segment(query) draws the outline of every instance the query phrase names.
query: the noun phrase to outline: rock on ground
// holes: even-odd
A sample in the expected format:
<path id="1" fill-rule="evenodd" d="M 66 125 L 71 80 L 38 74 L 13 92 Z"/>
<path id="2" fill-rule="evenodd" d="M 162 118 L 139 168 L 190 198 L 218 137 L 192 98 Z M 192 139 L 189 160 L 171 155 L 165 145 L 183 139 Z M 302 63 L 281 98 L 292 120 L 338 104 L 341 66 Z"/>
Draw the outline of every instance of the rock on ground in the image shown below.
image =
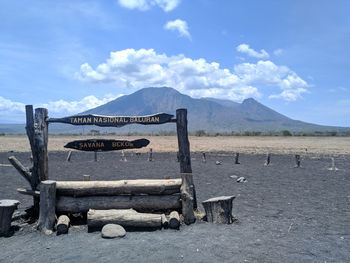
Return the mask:
<path id="1" fill-rule="evenodd" d="M 126 235 L 126 231 L 125 230 L 121 225 L 115 224 L 107 224 L 102 228 L 101 235 L 104 238 L 112 238 L 123 237 Z"/>

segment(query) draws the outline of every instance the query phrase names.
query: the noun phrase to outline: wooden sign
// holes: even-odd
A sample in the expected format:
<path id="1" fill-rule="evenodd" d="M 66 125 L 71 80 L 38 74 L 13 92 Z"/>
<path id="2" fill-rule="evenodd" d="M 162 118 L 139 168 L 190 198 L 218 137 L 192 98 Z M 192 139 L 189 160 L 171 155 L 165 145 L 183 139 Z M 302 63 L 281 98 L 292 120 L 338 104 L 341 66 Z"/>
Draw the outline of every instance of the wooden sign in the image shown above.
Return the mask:
<path id="1" fill-rule="evenodd" d="M 159 113 L 159 114 L 143 116 L 113 116 L 95 115 L 89 114 L 91 115 L 80 115 L 72 116 L 61 118 L 49 118 L 47 122 L 65 123 L 75 125 L 95 125 L 103 127 L 120 127 L 129 124 L 141 124 L 145 125 L 156 124 L 161 124 L 169 122 L 172 122 L 173 115 L 168 114 L 164 113 Z"/>
<path id="2" fill-rule="evenodd" d="M 79 150 L 84 151 L 109 151 L 126 149 L 130 149 L 141 148 L 147 146 L 150 142 L 149 140 L 145 139 L 140 139 L 132 141 L 123 140 L 99 139 L 90 139 L 88 140 L 78 140 L 67 143 L 64 147 L 67 148 Z"/>

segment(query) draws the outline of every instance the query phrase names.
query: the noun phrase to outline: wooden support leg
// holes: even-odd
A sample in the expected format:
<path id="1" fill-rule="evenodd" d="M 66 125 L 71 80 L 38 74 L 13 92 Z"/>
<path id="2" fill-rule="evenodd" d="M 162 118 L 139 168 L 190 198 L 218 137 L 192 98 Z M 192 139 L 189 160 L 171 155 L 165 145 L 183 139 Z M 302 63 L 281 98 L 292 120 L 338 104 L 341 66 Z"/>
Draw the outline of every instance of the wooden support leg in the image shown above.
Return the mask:
<path id="1" fill-rule="evenodd" d="M 53 231 L 56 219 L 55 211 L 56 209 L 56 181 L 48 180 L 41 182 L 40 187 L 40 210 L 38 224 L 37 228 L 46 234 L 51 234 Z"/>
<path id="2" fill-rule="evenodd" d="M 184 218 L 184 222 L 188 225 L 194 223 L 196 219 L 194 215 L 194 189 L 193 178 L 191 173 L 182 173 L 181 176 L 182 180 L 182 184 L 180 190 L 181 194 L 182 206 L 182 214 Z"/>
<path id="3" fill-rule="evenodd" d="M 207 221 L 210 222 L 215 223 L 230 224 L 233 222 L 232 209 L 232 202 L 235 197 L 236 196 L 219 196 L 221 197 L 212 198 L 202 202 L 202 204 L 205 210 L 206 214 Z"/>
<path id="4" fill-rule="evenodd" d="M 4 236 L 8 237 L 12 234 L 11 227 L 11 221 L 13 213 L 17 207 L 19 203 L 19 201 L 15 200 L 0 200 L 0 237 Z"/>

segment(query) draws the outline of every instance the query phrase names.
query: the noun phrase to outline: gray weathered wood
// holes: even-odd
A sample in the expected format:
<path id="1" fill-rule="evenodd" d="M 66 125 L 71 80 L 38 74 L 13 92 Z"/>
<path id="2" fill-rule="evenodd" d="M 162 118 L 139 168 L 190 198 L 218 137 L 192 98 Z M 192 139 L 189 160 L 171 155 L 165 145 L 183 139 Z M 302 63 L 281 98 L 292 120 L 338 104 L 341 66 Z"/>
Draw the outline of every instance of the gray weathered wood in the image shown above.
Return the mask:
<path id="1" fill-rule="evenodd" d="M 181 194 L 182 208 L 182 214 L 184 218 L 184 222 L 188 225 L 194 223 L 196 219 L 194 215 L 194 190 L 193 177 L 191 173 L 181 173 L 182 183 L 180 190 Z"/>
<path id="2" fill-rule="evenodd" d="M 98 196 L 123 195 L 127 194 L 136 195 L 141 194 L 164 195 L 179 193 L 182 181 L 183 180 L 179 179 L 144 179 L 128 180 L 106 181 L 57 181 L 56 187 L 58 195 L 75 196 Z"/>
<path id="3" fill-rule="evenodd" d="M 164 214 L 161 215 L 162 225 L 163 227 L 167 228 L 169 224 L 169 221 L 166 215 Z"/>
<path id="4" fill-rule="evenodd" d="M 202 202 L 202 204 L 205 210 L 207 221 L 210 222 L 215 223 L 230 224 L 233 222 L 232 209 L 232 202 L 235 197 L 236 196 L 219 196 L 221 197 L 212 198 Z"/>
<path id="5" fill-rule="evenodd" d="M 178 144 L 179 152 L 180 168 L 180 172 L 183 173 L 192 173 L 191 161 L 190 152 L 190 145 L 188 137 L 187 120 L 187 109 L 177 109 L 176 112 L 176 120 Z"/>
<path id="6" fill-rule="evenodd" d="M 40 207 L 39 218 L 37 228 L 46 234 L 51 234 L 53 231 L 55 223 L 56 217 L 55 213 L 56 207 L 56 181 L 48 180 L 44 181 L 42 181 L 40 185 Z"/>
<path id="7" fill-rule="evenodd" d="M 56 227 L 57 235 L 66 234 L 67 234 L 70 226 L 70 221 L 69 217 L 65 215 L 62 215 L 58 218 Z"/>
<path id="8" fill-rule="evenodd" d="M 48 127 L 47 123 L 48 113 L 47 109 L 43 108 L 36 108 L 35 111 L 34 135 L 34 141 L 33 164 L 33 171 L 32 169 L 33 184 L 37 186 L 39 185 L 41 181 L 44 181 L 48 179 L 48 149 L 47 151 L 48 143 Z"/>
<path id="9" fill-rule="evenodd" d="M 169 216 L 169 222 L 168 224 L 169 228 L 174 229 L 179 229 L 180 225 L 180 217 L 178 212 L 176 211 L 172 211 Z"/>
<path id="10" fill-rule="evenodd" d="M 267 153 L 266 158 L 265 164 L 263 165 L 268 166 L 270 164 L 271 160 L 271 154 L 269 153 Z"/>
<path id="11" fill-rule="evenodd" d="M 295 157 L 296 166 L 294 167 L 299 168 L 301 165 L 301 156 L 298 154 L 296 154 Z"/>
<path id="12" fill-rule="evenodd" d="M 235 153 L 235 164 L 240 164 L 239 159 L 239 153 L 237 153 L 239 152 Z"/>
<path id="13" fill-rule="evenodd" d="M 124 227 L 140 227 L 145 228 L 149 227 L 154 228 L 162 228 L 162 214 L 143 213 L 139 213 L 132 209 L 120 209 L 100 210 L 96 210 L 90 209 L 87 214 L 87 223 L 89 228 L 96 228 L 101 227 L 107 224 L 116 224 L 120 225 Z"/>
<path id="14" fill-rule="evenodd" d="M 7 237 L 11 235 L 12 234 L 11 225 L 11 221 L 13 213 L 17 208 L 18 204 L 19 206 L 19 201 L 15 200 L 11 200 L 5 199 L 7 200 L 0 200 L 0 237 L 4 236 Z"/>
<path id="15" fill-rule="evenodd" d="M 34 185 L 32 183 L 32 176 L 28 168 L 23 165 L 16 157 L 12 156 L 8 157 L 9 162 L 13 165 L 13 166 L 26 180 L 31 186 L 33 189 Z"/>
<path id="16" fill-rule="evenodd" d="M 149 156 L 148 161 L 151 161 L 149 162 L 153 161 L 153 151 L 151 147 L 149 151 Z"/>
<path id="17" fill-rule="evenodd" d="M 56 210 L 59 212 L 68 212 L 73 213 L 86 212 L 90 209 L 106 210 L 107 209 L 127 209 L 132 208 L 138 211 L 142 212 L 172 210 L 177 210 L 181 208 L 180 195 L 147 195 L 131 196 L 123 195 L 121 196 L 89 196 L 81 197 L 59 196 L 56 205 Z"/>
<path id="18" fill-rule="evenodd" d="M 70 162 L 72 154 L 72 151 L 69 151 L 66 159 L 67 162 Z"/>
<path id="19" fill-rule="evenodd" d="M 31 105 L 27 105 L 25 106 L 26 114 L 26 131 L 29 141 L 32 154 L 34 151 L 34 121 L 33 106 Z"/>
<path id="20" fill-rule="evenodd" d="M 40 191 L 33 190 L 21 188 L 17 188 L 17 192 L 24 195 L 28 195 L 38 197 L 40 197 Z"/>

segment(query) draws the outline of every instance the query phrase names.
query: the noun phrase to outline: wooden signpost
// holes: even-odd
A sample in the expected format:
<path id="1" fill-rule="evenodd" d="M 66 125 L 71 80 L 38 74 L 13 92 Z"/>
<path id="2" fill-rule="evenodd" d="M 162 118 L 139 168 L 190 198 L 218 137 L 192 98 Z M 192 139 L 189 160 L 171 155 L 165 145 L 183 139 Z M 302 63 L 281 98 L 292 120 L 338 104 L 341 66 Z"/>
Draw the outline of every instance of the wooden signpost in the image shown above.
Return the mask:
<path id="1" fill-rule="evenodd" d="M 123 140 L 101 139 L 90 139 L 88 140 L 76 140 L 68 143 L 63 147 L 67 148 L 79 150 L 84 151 L 108 151 L 128 149 L 132 149 L 141 148 L 147 146 L 150 142 L 149 140 L 145 139 L 140 139 L 132 141 Z"/>
<path id="2" fill-rule="evenodd" d="M 102 127 L 121 127 L 128 124 L 141 124 L 145 125 L 160 124 L 171 122 L 174 115 L 163 113 L 159 113 L 159 114 L 143 116 L 114 116 L 92 115 L 93 114 L 85 115 L 80 115 L 72 116 L 61 118 L 49 118 L 48 121 L 50 123 L 65 123 L 75 125 L 94 125 Z"/>

